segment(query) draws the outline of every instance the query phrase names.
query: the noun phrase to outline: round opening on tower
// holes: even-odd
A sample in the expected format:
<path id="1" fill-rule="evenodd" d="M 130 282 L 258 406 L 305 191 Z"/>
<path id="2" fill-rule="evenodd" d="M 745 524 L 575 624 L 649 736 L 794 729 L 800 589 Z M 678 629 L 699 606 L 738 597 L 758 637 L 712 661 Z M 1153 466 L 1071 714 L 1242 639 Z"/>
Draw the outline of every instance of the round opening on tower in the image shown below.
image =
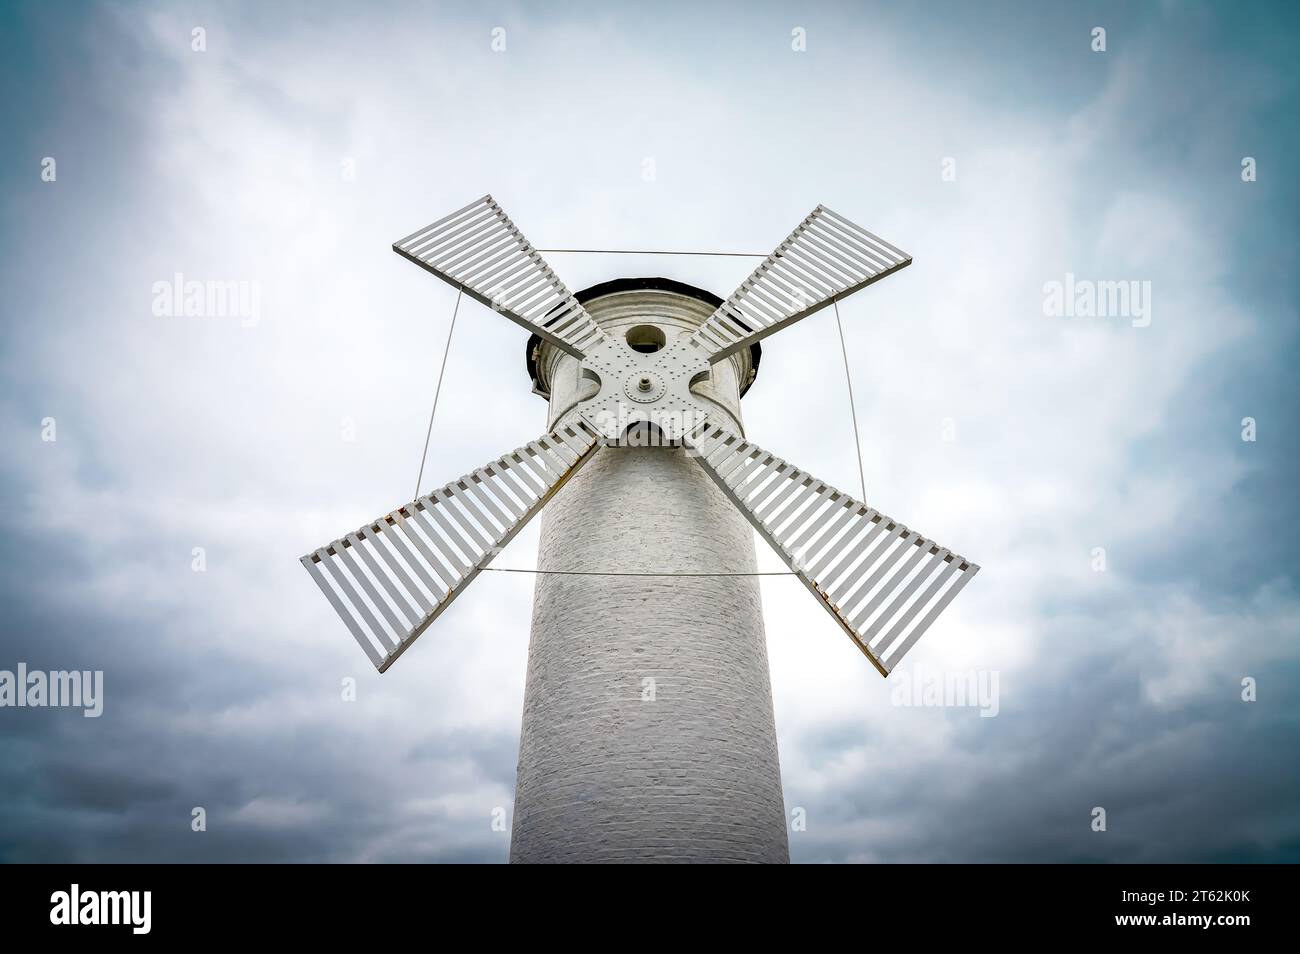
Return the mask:
<path id="1" fill-rule="evenodd" d="M 627 331 L 626 338 L 628 345 L 635 351 L 642 353 L 654 353 L 666 346 L 666 336 L 663 330 L 653 325 L 637 325 Z"/>

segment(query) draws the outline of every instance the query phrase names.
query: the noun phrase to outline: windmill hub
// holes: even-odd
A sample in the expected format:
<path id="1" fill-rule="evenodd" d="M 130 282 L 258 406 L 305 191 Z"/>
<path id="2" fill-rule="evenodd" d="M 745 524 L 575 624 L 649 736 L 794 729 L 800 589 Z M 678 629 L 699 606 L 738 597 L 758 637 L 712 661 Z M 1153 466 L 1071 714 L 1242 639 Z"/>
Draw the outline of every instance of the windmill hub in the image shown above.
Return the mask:
<path id="1" fill-rule="evenodd" d="M 640 404 L 649 404 L 660 400 L 664 394 L 664 384 L 659 375 L 652 371 L 642 369 L 629 374 L 625 382 L 625 391 L 628 398 Z"/>
<path id="2" fill-rule="evenodd" d="M 584 377 L 600 382 L 599 390 L 580 405 L 580 415 L 610 444 L 623 443 L 630 426 L 643 423 L 655 424 L 668 444 L 680 444 L 687 434 L 705 420 L 712 409 L 691 391 L 691 385 L 709 379 L 709 363 L 689 338 L 679 338 L 671 346 L 652 352 L 638 351 L 621 338 L 611 335 L 587 353 L 582 363 Z"/>

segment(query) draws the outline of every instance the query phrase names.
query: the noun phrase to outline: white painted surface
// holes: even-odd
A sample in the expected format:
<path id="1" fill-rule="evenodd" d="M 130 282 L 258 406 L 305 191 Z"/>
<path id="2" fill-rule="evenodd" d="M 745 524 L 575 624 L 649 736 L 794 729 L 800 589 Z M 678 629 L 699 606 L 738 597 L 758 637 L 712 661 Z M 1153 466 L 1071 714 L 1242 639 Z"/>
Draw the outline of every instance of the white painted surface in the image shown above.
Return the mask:
<path id="1" fill-rule="evenodd" d="M 540 575 L 536 587 L 511 849 L 511 862 L 690 861 L 786 862 L 788 849 L 758 580 L 752 577 L 666 578 Z M 542 512 L 539 568 L 636 572 L 751 572 L 756 568 L 751 528 L 694 461 L 678 448 L 603 448 Z M 586 304 L 600 325 L 620 336 L 636 324 L 657 323 L 671 339 L 703 322 L 713 308 L 693 298 L 662 291 L 620 292 Z M 590 385 L 578 381 L 577 360 L 545 346 L 539 364 L 552 392 L 550 424 L 573 412 L 573 403 Z M 740 430 L 738 384 L 749 371 L 747 353 L 717 365 L 713 382 L 699 390 Z"/>

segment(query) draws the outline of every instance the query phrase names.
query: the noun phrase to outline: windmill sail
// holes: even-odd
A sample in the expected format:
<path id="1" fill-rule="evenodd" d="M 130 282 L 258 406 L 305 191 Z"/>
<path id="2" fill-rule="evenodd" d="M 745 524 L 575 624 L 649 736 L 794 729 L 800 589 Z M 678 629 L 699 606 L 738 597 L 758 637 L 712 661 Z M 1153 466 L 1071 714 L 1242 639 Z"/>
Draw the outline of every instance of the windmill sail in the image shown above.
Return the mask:
<path id="1" fill-rule="evenodd" d="M 701 466 L 804 583 L 884 676 L 889 673 L 980 568 L 975 564 L 722 427 L 707 423 L 687 438 Z"/>
<path id="2" fill-rule="evenodd" d="M 689 339 L 714 363 L 751 344 L 911 264 L 912 256 L 819 204 Z"/>
<path id="3" fill-rule="evenodd" d="M 392 244 L 394 251 L 568 353 L 580 358 L 589 350 L 608 338 L 490 195 L 486 196 Z"/>
<path id="4" fill-rule="evenodd" d="M 379 672 L 384 672 L 588 459 L 598 446 L 595 435 L 582 421 L 561 427 L 301 558 L 300 560 Z"/>

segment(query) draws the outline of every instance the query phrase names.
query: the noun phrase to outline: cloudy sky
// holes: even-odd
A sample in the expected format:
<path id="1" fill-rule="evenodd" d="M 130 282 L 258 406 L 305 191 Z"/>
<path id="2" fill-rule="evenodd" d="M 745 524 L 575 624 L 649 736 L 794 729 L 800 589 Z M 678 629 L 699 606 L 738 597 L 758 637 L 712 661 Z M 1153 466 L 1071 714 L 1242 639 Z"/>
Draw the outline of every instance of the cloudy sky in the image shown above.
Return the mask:
<path id="1" fill-rule="evenodd" d="M 297 562 L 298 555 L 410 497 L 455 292 L 391 253 L 390 242 L 490 190 L 537 246 L 767 251 L 820 201 L 912 252 L 916 264 L 843 304 L 870 503 L 975 558 L 984 569 L 890 680 L 883 681 L 794 579 L 765 578 L 763 592 L 786 807 L 805 809 L 808 829 L 790 835 L 793 861 L 1300 861 L 1300 597 L 1297 290 L 1297 18 L 1283 5 L 1146 4 L 692 4 L 438 4 L 5 4 L 3 33 L 3 336 L 0 668 L 104 670 L 103 717 L 66 709 L 0 708 L 0 860 L 505 861 L 509 835 L 491 829 L 492 810 L 512 805 L 533 580 L 486 573 L 386 676 L 377 676 Z M 771 339 L 744 409 L 751 438 L 835 484 L 857 486 L 853 435 L 833 315 L 827 310 Z M 546 406 L 528 390 L 521 329 L 468 302 L 456 327 L 426 478 L 447 481 L 542 431 Z M 573 289 L 625 275 L 663 275 L 727 294 L 754 265 L 743 259 L 555 255 L 551 262 Z M 1150 322 L 1046 315 L 1043 286 L 1070 273 L 1083 280 L 1150 282 Z M 251 283 L 261 296 L 245 318 L 156 315 L 154 285 L 176 276 Z M 896 679 L 970 670 L 999 674 L 999 709 L 897 706 Z M 513 542 L 498 566 L 534 566 L 535 526 Z M 191 832 L 193 807 L 206 808 L 208 831 Z M 342 701 L 342 679 L 356 678 L 357 701 Z M 1106 808 L 1107 831 L 1092 831 L 1093 808 Z M 760 569 L 783 568 L 760 546 Z"/>

